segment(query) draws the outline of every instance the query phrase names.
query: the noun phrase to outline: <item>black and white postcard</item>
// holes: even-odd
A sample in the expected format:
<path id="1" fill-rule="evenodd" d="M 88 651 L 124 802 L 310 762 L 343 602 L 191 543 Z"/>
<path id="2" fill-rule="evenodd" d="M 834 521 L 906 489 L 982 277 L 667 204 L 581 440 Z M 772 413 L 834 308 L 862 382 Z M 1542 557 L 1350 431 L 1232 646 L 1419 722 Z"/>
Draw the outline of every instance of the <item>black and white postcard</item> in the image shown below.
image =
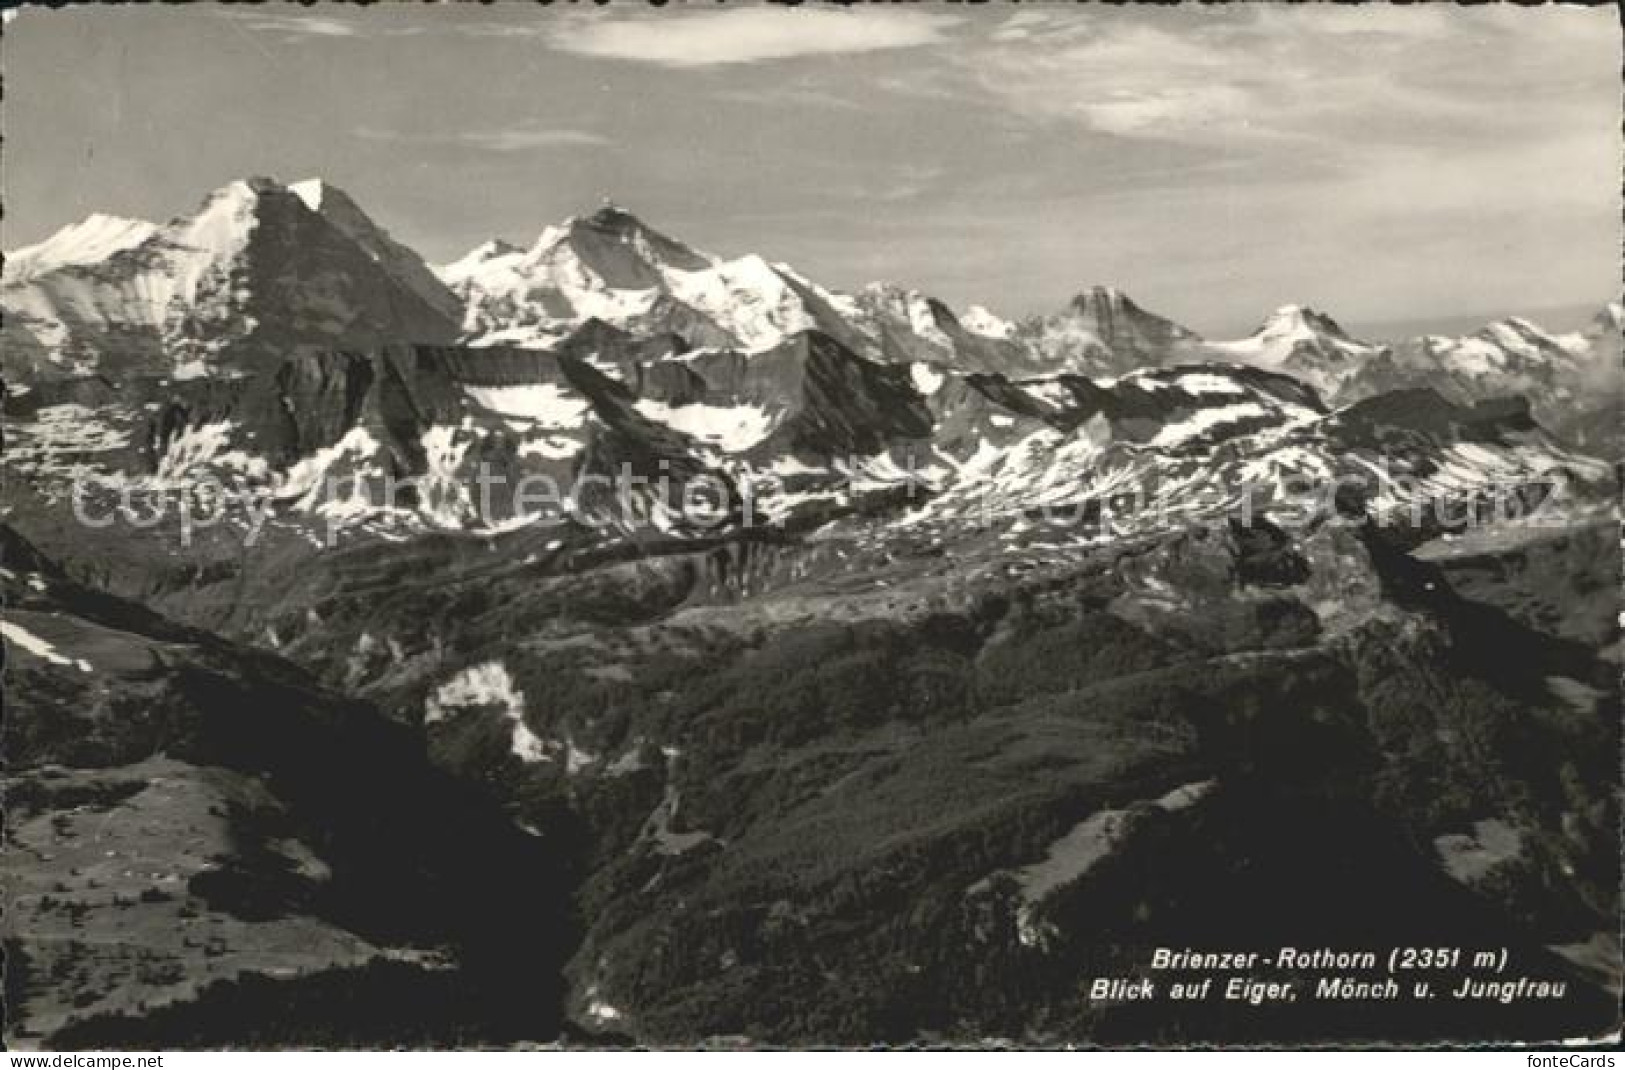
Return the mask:
<path id="1" fill-rule="evenodd" d="M 616 3 L 134 4 L 12 8 L 4 24 L 3 514 L 5 1039 L 13 1050 L 1396 1047 L 1601 1044 L 1620 1029 L 1622 253 L 1620 12 L 1610 6 L 1484 4 Z"/>

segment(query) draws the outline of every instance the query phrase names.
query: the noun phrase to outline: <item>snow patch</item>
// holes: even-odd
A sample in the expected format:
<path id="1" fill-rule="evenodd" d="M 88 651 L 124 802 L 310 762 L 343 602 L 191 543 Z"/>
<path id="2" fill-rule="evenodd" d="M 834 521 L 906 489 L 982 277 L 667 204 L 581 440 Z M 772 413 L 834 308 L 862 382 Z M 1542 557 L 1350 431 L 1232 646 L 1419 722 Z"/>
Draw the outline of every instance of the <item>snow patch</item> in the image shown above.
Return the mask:
<path id="1" fill-rule="evenodd" d="M 753 352 L 771 348 L 793 333 L 818 327 L 797 290 L 762 257 L 752 255 L 721 263 L 699 272 L 668 272 L 665 279 L 672 296 L 725 328 L 742 345 Z"/>
<path id="2" fill-rule="evenodd" d="M 292 183 L 286 188 L 297 196 L 310 210 L 320 212 L 326 187 L 321 179 L 313 178 Z"/>
<path id="3" fill-rule="evenodd" d="M 218 421 L 184 428 L 169 441 L 159 462 L 156 477 L 158 483 L 166 485 L 181 483 L 195 470 L 211 467 L 234 468 L 251 477 L 262 478 L 268 475 L 269 467 L 264 459 L 249 454 L 245 451 L 228 449 L 230 438 L 238 427 L 230 421 Z"/>
<path id="4" fill-rule="evenodd" d="M 1163 426 L 1149 444 L 1156 448 L 1169 448 L 1180 445 L 1219 427 L 1251 420 L 1270 417 L 1270 412 L 1256 402 L 1243 403 L 1196 410 L 1182 420 L 1171 422 Z"/>
<path id="5" fill-rule="evenodd" d="M 32 655 L 54 664 L 75 667 L 84 672 L 92 672 L 92 665 L 83 658 L 71 658 L 58 652 L 53 644 L 11 621 L 0 621 L 0 634 L 7 642 Z"/>
<path id="6" fill-rule="evenodd" d="M 971 305 L 959 320 L 964 328 L 974 334 L 1000 340 L 1008 340 L 1014 337 L 1016 329 L 1013 323 L 998 316 L 981 305 Z"/>
<path id="7" fill-rule="evenodd" d="M 428 429 L 422 436 L 425 464 L 423 493 L 419 509 L 430 521 L 442 527 L 453 528 L 461 526 L 471 507 L 468 492 L 459 477 L 459 470 L 470 443 L 469 439 L 460 435 L 458 429 L 442 424 Z"/>
<path id="8" fill-rule="evenodd" d="M 644 399 L 635 405 L 635 410 L 647 418 L 730 453 L 748 450 L 768 436 L 775 424 L 775 417 L 766 410 L 751 405 L 718 406 L 696 403 L 674 406 Z"/>
<path id="9" fill-rule="evenodd" d="M 1232 379 L 1212 373 L 1186 373 L 1178 376 L 1174 381 L 1179 388 L 1192 395 L 1215 394 L 1233 396 L 1244 395 L 1248 393 L 1246 388 Z"/>
<path id="10" fill-rule="evenodd" d="M 588 400 L 553 382 L 527 385 L 495 387 L 464 387 L 465 394 L 477 404 L 493 412 L 530 421 L 540 427 L 555 430 L 579 428 L 584 422 L 590 406 Z"/>
<path id="11" fill-rule="evenodd" d="M 928 396 L 934 395 L 944 384 L 946 377 L 940 370 L 927 362 L 915 362 L 910 365 L 910 374 L 915 387 L 921 395 Z"/>
<path id="12" fill-rule="evenodd" d="M 576 456 L 584 448 L 581 442 L 555 435 L 548 435 L 541 437 L 522 441 L 517 448 L 520 457 L 539 457 L 546 460 L 563 460 Z"/>
<path id="13" fill-rule="evenodd" d="M 317 504 L 322 484 L 333 467 L 346 458 L 358 461 L 374 457 L 380 450 L 380 444 L 365 428 L 353 427 L 340 440 L 311 454 L 288 469 L 275 489 L 275 496 L 282 500 L 297 499 L 294 508 L 304 511 L 310 510 Z"/>
<path id="14" fill-rule="evenodd" d="M 512 724 L 510 748 L 513 754 L 526 763 L 553 761 L 546 743 L 532 732 L 524 721 L 524 702 L 504 664 L 499 661 L 489 661 L 465 669 L 440 686 L 426 703 L 425 724 L 437 723 L 473 709 L 496 707 Z"/>

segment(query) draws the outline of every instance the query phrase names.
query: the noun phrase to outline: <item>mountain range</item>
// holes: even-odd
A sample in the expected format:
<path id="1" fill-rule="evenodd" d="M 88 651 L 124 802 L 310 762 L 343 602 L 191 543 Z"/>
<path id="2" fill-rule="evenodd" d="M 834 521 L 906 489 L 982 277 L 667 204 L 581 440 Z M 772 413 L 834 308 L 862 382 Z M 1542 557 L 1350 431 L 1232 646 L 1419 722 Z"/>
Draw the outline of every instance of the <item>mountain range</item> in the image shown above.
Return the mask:
<path id="1" fill-rule="evenodd" d="M 841 293 L 758 255 L 725 259 L 689 247 L 614 206 L 431 267 L 329 183 L 246 179 L 166 225 L 97 216 L 7 257 L 3 282 L 7 502 L 2 532 L 9 684 L 23 698 L 7 716 L 8 1040 L 54 1047 L 405 1044 L 1027 1044 L 1539 1039 L 1596 1034 L 1617 1022 L 1618 896 L 1620 305 L 1571 336 L 1508 318 L 1467 336 L 1372 345 L 1309 307 L 1279 308 L 1243 340 L 1209 341 L 1107 287 L 1087 287 L 1057 313 L 1011 321 L 888 282 Z M 1504 946 L 1522 971 L 1564 983 L 1565 999 L 1483 1008 L 1386 1003 L 1163 1012 L 1086 998 L 1092 977 L 1135 975 L 1150 947 L 1406 946 Z"/>
<path id="2" fill-rule="evenodd" d="M 1602 392 L 1620 390 L 1620 303 L 1613 303 L 1583 332 L 1552 334 L 1516 316 L 1494 322 L 1463 338 L 1424 336 L 1391 346 L 1353 339 L 1326 313 L 1290 304 L 1267 315 L 1250 337 L 1210 342 L 1109 287 L 1087 287 L 1060 312 L 1011 323 L 977 306 L 962 316 L 931 296 L 888 282 L 841 294 L 816 284 L 787 265 L 752 254 L 730 260 L 692 249 L 614 205 L 546 227 L 529 248 L 493 238 L 451 263 L 431 267 L 374 223 L 347 193 L 317 178 L 285 186 L 257 177 L 213 192 L 195 214 L 162 225 L 98 215 L 7 256 L 0 303 L 7 313 L 7 369 L 47 376 L 129 368 L 179 377 L 232 373 L 265 356 L 303 348 L 353 348 L 388 342 L 548 348 L 593 319 L 639 335 L 670 333 L 697 349 L 767 350 L 806 330 L 826 334 L 859 356 L 887 363 L 940 363 L 974 373 L 1112 375 L 1181 361 L 1214 360 L 1261 367 L 1300 377 L 1334 405 L 1403 386 L 1430 385 L 1458 403 L 1511 393 L 1529 397 L 1539 415 L 1559 424 Z"/>

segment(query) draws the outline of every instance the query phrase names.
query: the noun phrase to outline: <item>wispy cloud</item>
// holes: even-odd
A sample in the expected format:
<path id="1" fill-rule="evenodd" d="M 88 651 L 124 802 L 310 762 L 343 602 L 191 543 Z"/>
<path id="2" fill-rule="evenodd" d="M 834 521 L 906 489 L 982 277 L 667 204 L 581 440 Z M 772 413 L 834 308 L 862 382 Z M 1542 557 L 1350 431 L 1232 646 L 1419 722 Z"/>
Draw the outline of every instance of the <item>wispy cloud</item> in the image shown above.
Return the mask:
<path id="1" fill-rule="evenodd" d="M 360 18 L 339 18 L 310 14 L 251 13 L 246 15 L 233 11 L 221 12 L 222 16 L 244 29 L 276 36 L 288 41 L 328 39 L 417 36 L 427 31 L 424 26 L 403 24 L 388 17 L 392 12 L 381 8 L 380 14 L 369 16 L 362 10 Z"/>
<path id="2" fill-rule="evenodd" d="M 495 130 L 468 130 L 442 134 L 394 130 L 363 126 L 355 129 L 352 134 L 361 139 L 380 142 L 454 146 L 479 151 L 498 153 L 518 153 L 560 148 L 587 148 L 607 146 L 613 143 L 608 137 L 589 131 L 566 128 L 519 128 Z"/>
<path id="3" fill-rule="evenodd" d="M 475 148 L 496 152 L 520 152 L 549 148 L 605 146 L 611 144 L 610 139 L 592 132 L 572 129 L 517 129 L 513 130 L 463 132 L 458 138 L 461 142 Z"/>
<path id="4" fill-rule="evenodd" d="M 234 16 L 245 29 L 272 33 L 289 37 L 324 37 L 335 38 L 360 36 L 360 29 L 355 23 L 317 16 L 266 14 L 246 18 Z"/>
<path id="5" fill-rule="evenodd" d="M 727 103 L 755 105 L 775 108 L 796 109 L 812 108 L 854 112 L 861 112 L 870 106 L 862 100 L 835 90 L 808 84 L 778 84 L 749 88 L 722 88 L 708 94 L 708 99 Z"/>
<path id="6" fill-rule="evenodd" d="M 913 201 L 935 192 L 948 176 L 948 168 L 939 164 L 905 162 L 897 166 L 885 169 L 863 181 L 839 181 L 822 185 L 817 193 L 823 198 L 845 203 L 866 201 L 891 204 Z"/>
<path id="7" fill-rule="evenodd" d="M 1576 30 L 1596 30 L 1597 19 L 1558 9 L 1508 11 L 1448 8 L 1442 5 L 1408 7 L 1315 5 L 1248 5 L 1234 9 L 1172 8 L 1104 19 L 1088 9 L 1024 9 L 997 24 L 974 48 L 956 50 L 952 57 L 986 98 L 1031 121 L 1071 123 L 1102 134 L 1244 150 L 1272 144 L 1352 148 L 1367 140 L 1446 138 L 1503 129 L 1515 115 L 1567 125 L 1558 105 L 1548 108 L 1520 93 L 1519 72 L 1548 83 L 1583 42 Z M 1599 35 L 1589 50 L 1608 47 Z"/>
<path id="8" fill-rule="evenodd" d="M 548 27 L 544 33 L 553 48 L 585 56 L 650 63 L 677 68 L 692 68 L 916 47 L 941 42 L 949 31 L 964 21 L 958 16 L 926 11 L 885 8 L 845 10 L 800 8 L 740 7 L 701 15 L 628 18 L 581 15 Z"/>
<path id="9" fill-rule="evenodd" d="M 455 32 L 470 37 L 526 39 L 547 37 L 555 30 L 550 20 L 557 16 L 544 16 L 543 18 L 520 22 L 460 21 L 454 25 Z"/>

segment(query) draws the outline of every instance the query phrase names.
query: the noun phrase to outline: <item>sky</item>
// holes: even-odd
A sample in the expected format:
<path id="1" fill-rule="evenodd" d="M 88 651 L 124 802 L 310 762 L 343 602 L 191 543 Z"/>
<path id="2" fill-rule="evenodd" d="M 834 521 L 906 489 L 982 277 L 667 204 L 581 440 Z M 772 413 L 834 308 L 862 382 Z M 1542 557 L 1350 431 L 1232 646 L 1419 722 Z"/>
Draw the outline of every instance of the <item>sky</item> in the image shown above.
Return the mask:
<path id="1" fill-rule="evenodd" d="M 1244 332 L 1279 304 L 1313 304 L 1353 326 L 1599 306 L 1621 291 L 1621 34 L 1614 9 L 1544 6 L 951 4 L 772 7 L 746 3 L 652 6 L 620 1 L 601 6 L 411 5 L 98 6 L 12 12 L 3 37 L 4 247 L 17 248 L 97 210 L 161 221 L 193 210 L 211 189 L 243 176 L 324 177 L 346 190 L 380 223 L 431 261 L 451 260 L 490 236 L 530 243 L 543 227 L 612 199 L 660 230 L 719 255 L 762 254 L 836 289 L 884 278 L 1011 316 L 1053 310 L 1086 285 L 1115 284 L 1143 304 L 1213 336 Z"/>

